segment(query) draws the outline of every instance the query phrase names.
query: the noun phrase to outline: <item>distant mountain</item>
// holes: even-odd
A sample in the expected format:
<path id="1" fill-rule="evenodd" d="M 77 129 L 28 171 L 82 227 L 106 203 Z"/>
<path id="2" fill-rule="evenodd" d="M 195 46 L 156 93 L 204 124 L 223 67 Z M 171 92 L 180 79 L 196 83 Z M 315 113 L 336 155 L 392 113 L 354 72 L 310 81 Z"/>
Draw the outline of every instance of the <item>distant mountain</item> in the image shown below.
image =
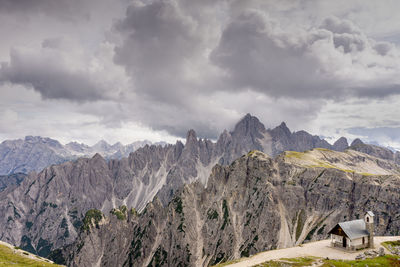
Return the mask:
<path id="1" fill-rule="evenodd" d="M 12 140 L 6 140 L 0 144 L 0 175 L 3 175 L 15 173 L 27 173 L 34 170 L 39 171 L 52 164 L 56 164 L 64 162 L 73 158 L 73 155 L 66 150 L 58 141 L 48 138 L 37 137 L 32 136 L 28 136 L 24 139 Z"/>
<path id="2" fill-rule="evenodd" d="M 120 143 L 112 145 L 103 140 L 92 146 L 71 142 L 64 146 L 56 140 L 37 136 L 28 136 L 24 139 L 12 140 L 6 140 L 0 144 L 0 175 L 6 175 L 16 173 L 28 173 L 32 171 L 40 171 L 49 166 L 54 164 L 58 164 L 67 161 L 76 159 L 79 157 L 90 157 L 97 153 L 108 159 L 127 157 L 130 153 L 147 144 L 151 144 L 151 141 L 138 141 L 125 146 Z"/>
<path id="3" fill-rule="evenodd" d="M 345 153 L 322 149 L 316 149 L 305 153 L 286 152 L 274 159 L 259 151 L 253 151 L 237 159 L 229 166 L 216 165 L 212 170 L 206 187 L 197 182 L 186 185 L 175 193 L 171 201 L 165 208 L 156 197 L 140 214 L 123 206 L 109 214 L 104 215 L 99 211 L 91 211 L 85 218 L 86 223 L 77 240 L 71 245 L 51 254 L 69 266 L 92 266 L 94 261 L 100 266 L 207 266 L 255 254 L 262 251 L 298 245 L 305 241 L 325 239 L 329 230 L 339 221 L 362 217 L 366 210 L 373 210 L 376 216 L 375 235 L 399 235 L 400 222 L 398 218 L 400 178 L 397 167 L 380 159 L 350 149 Z"/>
<path id="4" fill-rule="evenodd" d="M 395 151 L 395 152 L 388 148 L 386 148 L 371 144 L 367 144 L 363 143 L 360 139 L 355 139 L 349 148 L 353 150 L 359 151 L 376 157 L 391 161 L 397 163 L 395 164 L 400 164 L 400 153 L 399 151 Z"/>
<path id="5" fill-rule="evenodd" d="M 335 147 L 323 140 L 304 131 L 291 132 L 284 122 L 274 129 L 265 129 L 264 125 L 255 117 L 248 114 L 239 121 L 231 132 L 224 131 L 215 143 L 206 139 L 198 139 L 194 130 L 188 130 L 185 144 L 179 141 L 174 145 L 146 145 L 129 154 L 127 158 L 107 160 L 98 153 L 91 158 L 84 158 L 48 167 L 39 173 L 30 173 L 17 188 L 8 188 L 0 193 L 0 238 L 40 255 L 47 255 L 50 251 L 70 243 L 76 239 L 85 213 L 90 209 L 98 209 L 107 214 L 111 209 L 124 205 L 142 211 L 156 195 L 163 207 L 169 205 L 176 192 L 185 185 L 197 181 L 206 186 L 214 165 L 228 165 L 238 158 L 252 150 L 260 150 L 273 157 L 285 151 L 306 151 L 317 147 L 344 150 L 344 140 L 340 141 Z M 109 146 L 102 141 L 96 148 L 106 150 Z M 74 144 L 69 147 L 85 151 L 86 147 Z M 392 163 L 373 158 L 385 166 Z M 360 158 L 365 158 L 365 153 Z M 332 163 L 337 159 L 332 158 Z"/>

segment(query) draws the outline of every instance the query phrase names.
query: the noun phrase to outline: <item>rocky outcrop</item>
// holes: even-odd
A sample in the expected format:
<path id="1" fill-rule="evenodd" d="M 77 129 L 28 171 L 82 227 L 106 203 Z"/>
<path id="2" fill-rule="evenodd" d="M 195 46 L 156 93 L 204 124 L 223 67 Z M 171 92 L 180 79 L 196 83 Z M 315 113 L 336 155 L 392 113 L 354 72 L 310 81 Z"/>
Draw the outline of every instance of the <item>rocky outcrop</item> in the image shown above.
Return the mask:
<path id="1" fill-rule="evenodd" d="M 26 176 L 26 174 L 22 173 L 15 173 L 17 174 L 5 175 L 1 175 L 0 178 L 0 192 L 4 190 L 8 187 L 14 186 L 13 187 L 20 185 L 25 178 Z"/>
<path id="2" fill-rule="evenodd" d="M 69 266 L 92 266 L 93 262 L 100 266 L 205 266 L 254 254 L 261 251 L 292 246 L 300 243 L 327 237 L 327 232 L 339 221 L 361 218 L 366 210 L 373 210 L 376 216 L 375 235 L 398 235 L 400 227 L 398 212 L 400 208 L 400 180 L 398 175 L 364 175 L 357 172 L 331 167 L 308 166 L 309 161 L 293 161 L 293 157 L 283 154 L 273 159 L 261 152 L 253 151 L 235 161 L 229 166 L 216 165 L 212 171 L 206 187 L 198 182 L 186 185 L 175 193 L 171 202 L 165 208 L 157 198 L 152 202 L 138 215 L 134 213 L 121 218 L 111 215 L 101 225 L 81 234 L 75 243 L 59 252 L 66 261 Z M 329 160 L 360 156 L 359 152 L 350 153 L 328 152 L 332 153 L 324 163 L 331 164 Z M 312 156 L 323 161 L 319 156 L 320 150 L 307 155 L 299 152 L 297 158 Z M 372 160 L 369 164 L 371 170 L 375 168 Z M 360 158 L 355 167 L 364 161 Z"/>
<path id="3" fill-rule="evenodd" d="M 363 145 L 364 143 L 358 138 L 356 138 L 356 140 L 355 138 L 351 144 L 352 147 L 359 145 Z"/>
<path id="4" fill-rule="evenodd" d="M 357 139 L 353 141 L 353 142 L 349 148 L 350 149 L 358 151 L 370 155 L 399 164 L 400 164 L 400 152 L 397 151 L 395 152 L 387 148 L 381 147 L 376 145 L 368 144 L 363 143 L 361 140 Z"/>
<path id="5" fill-rule="evenodd" d="M 336 140 L 332 147 L 332 149 L 338 151 L 342 152 L 349 148 L 348 142 L 346 138 L 344 137 L 339 138 L 337 141 Z"/>
<path id="6" fill-rule="evenodd" d="M 107 214 L 111 209 L 124 205 L 135 208 L 140 212 L 156 195 L 163 207 L 168 205 L 178 189 L 187 184 L 197 181 L 203 185 L 207 185 L 211 170 L 217 163 L 222 166 L 229 165 L 236 159 L 254 149 L 261 150 L 274 157 L 286 150 L 304 151 L 317 147 L 330 147 L 328 143 L 303 131 L 292 133 L 284 123 L 273 129 L 266 129 L 258 119 L 248 114 L 239 122 L 231 132 L 225 131 L 221 134 L 216 143 L 206 139 L 198 139 L 194 130 L 188 132 L 185 144 L 181 142 L 162 146 L 146 145 L 132 153 L 127 158 L 108 160 L 97 154 L 91 158 L 85 158 L 48 167 L 39 173 L 30 173 L 18 187 L 5 189 L 0 195 L 0 239 L 42 255 L 47 255 L 50 251 L 73 242 L 77 237 L 84 214 L 87 210 L 95 208 Z M 341 160 L 332 155 L 330 164 L 344 170 L 353 168 L 350 158 L 344 167 L 336 162 Z M 380 160 L 380 174 L 384 174 L 393 167 Z M 359 161 L 366 157 L 358 155 Z M 370 169 L 363 167 L 363 173 Z M 103 143 L 98 147 L 106 147 Z M 314 161 L 310 165 L 316 165 Z"/>

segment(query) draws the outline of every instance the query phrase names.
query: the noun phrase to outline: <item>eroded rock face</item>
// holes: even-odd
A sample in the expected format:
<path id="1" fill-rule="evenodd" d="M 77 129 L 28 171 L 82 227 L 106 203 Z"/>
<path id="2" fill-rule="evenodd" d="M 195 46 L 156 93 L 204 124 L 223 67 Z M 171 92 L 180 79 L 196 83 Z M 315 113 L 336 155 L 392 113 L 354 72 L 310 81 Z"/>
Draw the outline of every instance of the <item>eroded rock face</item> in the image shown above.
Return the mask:
<path id="1" fill-rule="evenodd" d="M 347 139 L 344 137 L 339 138 L 335 143 L 334 143 L 332 148 L 337 151 L 343 152 L 344 151 L 349 147 Z"/>
<path id="2" fill-rule="evenodd" d="M 260 152 L 252 152 L 235 161 L 229 166 L 216 165 L 213 169 L 206 188 L 199 182 L 186 185 L 175 194 L 172 201 L 165 208 L 157 199 L 147 205 L 146 209 L 139 215 L 129 215 L 127 219 L 119 221 L 112 215 L 108 221 L 86 233 L 82 233 L 74 244 L 64 249 L 64 256 L 69 266 L 90 266 L 94 262 L 101 266 L 205 266 L 227 260 L 251 255 L 261 251 L 292 246 L 310 240 L 326 238 L 329 230 L 339 221 L 361 218 L 366 210 L 373 210 L 377 218 L 375 227 L 376 235 L 399 235 L 400 223 L 398 212 L 400 205 L 400 177 L 395 175 L 377 176 L 371 175 L 365 176 L 332 168 L 309 167 L 288 163 L 283 155 L 273 159 Z"/>
<path id="3" fill-rule="evenodd" d="M 44 256 L 53 250 L 73 242 L 77 236 L 83 216 L 88 209 L 96 208 L 107 214 L 113 208 L 123 205 L 136 208 L 141 211 L 156 195 L 163 206 L 168 205 L 177 190 L 184 185 L 197 181 L 206 186 L 212 169 L 215 164 L 228 165 L 234 160 L 254 149 L 262 150 L 273 157 L 286 150 L 304 151 L 317 147 L 329 147 L 328 143 L 303 131 L 292 133 L 284 123 L 273 129 L 265 129 L 258 119 L 248 114 L 237 125 L 232 132 L 224 131 L 216 143 L 206 139 L 198 139 L 194 130 L 189 131 L 185 145 L 178 141 L 175 145 L 146 145 L 130 154 L 128 158 L 106 161 L 99 153 L 89 159 L 82 159 L 48 167 L 38 174 L 32 173 L 16 188 L 5 189 L 0 195 L 0 239 Z M 103 148 L 108 147 L 104 142 L 97 146 Z M 384 162 L 380 169 L 386 169 Z"/>
<path id="4" fill-rule="evenodd" d="M 11 186 L 15 187 L 19 185 L 20 185 L 27 175 L 23 173 L 14 173 L 16 174 L 6 175 L 0 175 L 0 192 Z"/>

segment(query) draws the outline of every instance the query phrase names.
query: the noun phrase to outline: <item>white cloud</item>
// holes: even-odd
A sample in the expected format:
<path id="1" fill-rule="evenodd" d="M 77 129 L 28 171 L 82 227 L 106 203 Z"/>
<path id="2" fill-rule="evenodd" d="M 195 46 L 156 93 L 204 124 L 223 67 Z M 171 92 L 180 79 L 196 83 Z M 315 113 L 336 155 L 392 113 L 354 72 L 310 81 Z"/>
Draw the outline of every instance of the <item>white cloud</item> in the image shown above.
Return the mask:
<path id="1" fill-rule="evenodd" d="M 76 139 L 92 143 L 101 138 L 128 140 L 131 136 L 138 139 L 183 136 L 189 128 L 195 128 L 199 136 L 215 138 L 223 128 L 230 128 L 235 121 L 248 112 L 258 115 L 267 127 L 273 127 L 284 119 L 292 129 L 305 129 L 328 136 L 343 134 L 353 135 L 346 130 L 352 126 L 371 127 L 397 114 L 394 110 L 382 108 L 388 99 L 398 106 L 400 60 L 398 44 L 389 41 L 399 37 L 400 19 L 396 1 L 361 1 L 249 0 L 191 1 L 187 0 L 145 1 L 94 1 L 51 3 L 46 0 L 33 3 L 6 1 L 8 12 L 0 15 L 1 35 L 9 37 L 0 43 L 0 60 L 5 62 L 0 71 L 3 82 L 0 89 L 3 99 L 13 90 L 20 92 L 0 109 L 3 118 L 2 125 L 8 124 L 2 138 L 30 134 L 47 135 L 65 140 Z M 346 118 L 348 111 L 355 117 Z M 387 122 L 384 127 L 395 126 Z"/>

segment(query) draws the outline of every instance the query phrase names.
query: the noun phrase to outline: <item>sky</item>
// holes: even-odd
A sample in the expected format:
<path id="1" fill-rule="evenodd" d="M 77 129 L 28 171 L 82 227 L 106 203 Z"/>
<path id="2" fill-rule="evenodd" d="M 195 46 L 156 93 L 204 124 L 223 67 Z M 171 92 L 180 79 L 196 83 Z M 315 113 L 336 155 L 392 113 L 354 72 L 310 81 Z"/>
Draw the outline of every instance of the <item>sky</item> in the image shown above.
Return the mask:
<path id="1" fill-rule="evenodd" d="M 292 131 L 303 130 L 322 136 L 331 142 L 343 135 L 350 140 L 359 137 L 365 141 L 400 149 L 400 2 L 396 0 L 339 0 L 335 1 L 283 0 L 155 0 L 151 1 L 105 0 L 0 0 L 0 140 L 21 138 L 27 135 L 38 135 L 54 138 L 62 142 L 77 141 L 91 145 L 102 139 L 112 143 L 119 141 L 125 144 L 144 139 L 171 142 L 184 138 L 188 129 L 195 129 L 199 137 L 215 139 L 225 129 L 231 129 L 238 120 L 248 113 L 258 117 L 268 129 L 284 121 Z"/>

